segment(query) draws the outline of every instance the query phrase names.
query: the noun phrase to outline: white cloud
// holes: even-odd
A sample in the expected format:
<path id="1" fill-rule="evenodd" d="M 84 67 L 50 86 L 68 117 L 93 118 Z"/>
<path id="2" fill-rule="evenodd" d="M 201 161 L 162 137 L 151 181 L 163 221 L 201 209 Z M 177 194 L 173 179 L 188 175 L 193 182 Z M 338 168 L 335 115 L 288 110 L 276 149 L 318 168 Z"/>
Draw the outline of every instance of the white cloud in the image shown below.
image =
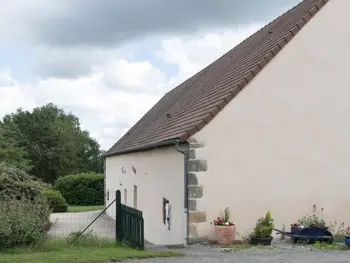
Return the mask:
<path id="1" fill-rule="evenodd" d="M 167 80 L 166 75 L 162 73 L 159 69 L 155 68 L 149 61 L 139 62 L 129 62 L 125 60 L 114 60 L 103 70 L 104 74 L 104 83 L 109 87 L 113 89 L 117 89 L 122 90 L 128 92 L 132 92 L 152 94 L 158 94 L 164 92 L 162 89 Z"/>
<path id="2" fill-rule="evenodd" d="M 192 38 L 186 39 L 179 37 L 171 39 L 163 40 L 161 49 L 157 51 L 157 56 L 163 59 L 166 63 L 178 65 L 179 69 L 178 75 L 172 78 L 169 82 L 173 85 L 178 85 L 183 81 L 196 73 L 231 49 L 239 43 L 262 27 L 262 24 L 252 24 L 245 27 L 240 27 L 235 30 L 225 30 L 220 33 L 202 33 L 200 37 L 196 36 Z"/>
<path id="3" fill-rule="evenodd" d="M 108 59 L 104 59 L 102 64 L 89 59 L 83 60 L 91 64 L 92 74 L 73 79 L 51 78 L 44 78 L 34 85 L 19 83 L 13 78 L 10 70 L 0 70 L 0 117 L 7 113 L 13 112 L 19 107 L 30 109 L 50 102 L 54 103 L 68 111 L 71 111 L 80 118 L 83 128 L 88 129 L 95 138 L 100 142 L 104 149 L 107 149 L 150 108 L 155 104 L 166 91 L 174 87 L 222 55 L 260 27 L 260 25 L 252 25 L 252 26 L 233 31 L 226 31 L 222 33 L 210 33 L 185 39 L 180 37 L 160 42 L 160 49 L 154 53 L 166 63 L 177 65 L 179 70 L 176 76 L 169 78 L 163 69 L 157 68 L 149 61 L 132 62 L 112 56 Z M 85 56 L 89 57 L 88 51 Z"/>
<path id="4" fill-rule="evenodd" d="M 3 70 L 0 70 L 0 117 L 5 116 L 3 115 L 16 111 L 17 107 L 21 107 L 24 109 L 31 109 L 36 104 L 32 100 L 28 100 L 31 96 L 31 87 L 28 85 L 21 85 L 13 79 L 11 74 L 11 70 L 7 69 Z"/>

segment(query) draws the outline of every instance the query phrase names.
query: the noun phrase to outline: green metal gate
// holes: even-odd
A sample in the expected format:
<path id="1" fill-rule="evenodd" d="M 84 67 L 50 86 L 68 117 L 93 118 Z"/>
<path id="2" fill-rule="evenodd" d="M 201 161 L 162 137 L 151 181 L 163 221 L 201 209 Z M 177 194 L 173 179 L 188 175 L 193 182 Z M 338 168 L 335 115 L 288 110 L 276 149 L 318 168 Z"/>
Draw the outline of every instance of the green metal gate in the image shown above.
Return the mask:
<path id="1" fill-rule="evenodd" d="M 123 204 L 121 202 L 121 194 L 120 190 L 117 190 L 116 195 L 116 240 L 124 243 L 136 249 L 143 250 L 144 248 L 144 222 L 143 218 L 142 211 Z"/>

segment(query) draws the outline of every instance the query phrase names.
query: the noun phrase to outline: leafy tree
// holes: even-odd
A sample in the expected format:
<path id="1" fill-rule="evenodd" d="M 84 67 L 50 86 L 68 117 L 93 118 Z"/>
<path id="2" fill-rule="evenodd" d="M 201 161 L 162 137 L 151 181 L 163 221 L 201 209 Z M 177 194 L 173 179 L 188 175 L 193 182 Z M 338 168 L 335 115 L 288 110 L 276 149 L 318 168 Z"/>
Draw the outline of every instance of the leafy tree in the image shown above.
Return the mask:
<path id="1" fill-rule="evenodd" d="M 9 136 L 6 136 L 4 128 L 2 123 L 0 121 L 0 161 L 8 163 L 18 167 L 24 171 L 28 171 L 32 167 L 28 164 L 31 162 L 27 159 L 27 152 L 22 148 L 18 146 L 18 144 L 15 139 Z"/>
<path id="2" fill-rule="evenodd" d="M 66 113 L 55 105 L 51 104 L 36 108 L 31 112 L 18 109 L 16 113 L 13 113 L 4 117 L 3 124 L 6 128 L 5 131 L 6 137 L 10 137 L 17 141 L 19 146 L 26 150 L 33 166 L 29 171 L 33 175 L 47 182 L 51 183 L 61 176 L 68 174 L 87 172 L 101 172 L 102 162 L 100 147 L 96 140 L 90 137 L 89 133 L 81 129 L 79 119 L 71 113 Z"/>

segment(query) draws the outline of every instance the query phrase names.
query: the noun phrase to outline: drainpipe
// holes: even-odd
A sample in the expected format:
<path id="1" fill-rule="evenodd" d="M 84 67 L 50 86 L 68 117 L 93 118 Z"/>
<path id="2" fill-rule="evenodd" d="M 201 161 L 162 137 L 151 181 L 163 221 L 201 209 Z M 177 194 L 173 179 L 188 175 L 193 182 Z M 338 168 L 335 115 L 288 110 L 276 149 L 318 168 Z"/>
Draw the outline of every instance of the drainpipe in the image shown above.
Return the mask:
<path id="1" fill-rule="evenodd" d="M 107 199 L 106 201 L 107 195 L 107 190 L 106 175 L 106 159 L 107 158 L 103 157 L 103 164 L 104 180 L 104 208 L 108 207 L 107 206 Z M 106 211 L 103 212 L 106 213 Z"/>
<path id="2" fill-rule="evenodd" d="M 187 170 L 189 155 L 189 146 L 188 142 L 181 143 L 177 141 L 175 145 L 176 146 L 176 150 L 184 155 L 184 224 L 185 222 L 184 231 L 184 245 L 188 245 L 189 228 L 188 221 L 189 223 L 188 203 L 188 168 Z"/>

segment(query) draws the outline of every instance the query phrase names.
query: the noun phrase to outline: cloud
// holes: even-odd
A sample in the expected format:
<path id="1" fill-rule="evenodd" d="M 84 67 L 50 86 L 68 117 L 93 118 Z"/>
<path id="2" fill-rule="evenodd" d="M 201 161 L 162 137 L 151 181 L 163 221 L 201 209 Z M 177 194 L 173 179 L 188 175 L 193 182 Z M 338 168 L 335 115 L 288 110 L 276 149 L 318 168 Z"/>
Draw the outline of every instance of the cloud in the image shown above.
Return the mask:
<path id="1" fill-rule="evenodd" d="M 104 148 L 108 148 L 115 140 L 154 104 L 160 97 L 143 93 L 133 94 L 111 89 L 104 85 L 103 77 L 103 73 L 100 72 L 73 80 L 52 78 L 43 80 L 35 85 L 18 84 L 13 78 L 9 70 L 0 70 L 0 116 L 13 112 L 19 107 L 21 107 L 26 110 L 52 102 L 63 108 L 67 111 L 71 111 L 79 117 L 82 123 L 82 127 L 90 131 L 93 136 L 99 141 Z M 123 83 L 124 87 L 127 84 Z"/>
<path id="2" fill-rule="evenodd" d="M 227 30 L 232 29 L 236 30 L 252 23 L 261 24 L 273 19 L 283 11 L 296 4 L 299 0 L 222 0 L 218 2 L 207 0 L 178 1 L 166 0 L 151 0 L 147 1 L 133 0 L 63 0 L 59 1 L 51 0 L 33 0 L 29 1 L 17 0 L 1 1 L 0 18 L 0 42 L 9 42 L 9 48 L 22 45 L 30 46 L 35 61 L 28 70 L 31 74 L 40 78 L 63 78 L 72 79 L 91 74 L 94 67 L 105 67 L 110 61 L 132 56 L 132 49 L 137 49 L 137 43 L 158 42 L 162 39 L 175 39 L 179 36 L 186 36 L 190 38 L 198 33 L 207 34 L 221 34 L 223 29 Z M 206 42 L 214 40 L 209 36 Z M 111 83 L 115 81 L 109 78 Z"/>
<path id="3" fill-rule="evenodd" d="M 165 40 L 162 41 L 161 47 L 155 54 L 166 63 L 176 65 L 178 66 L 178 74 L 170 79 L 168 85 L 176 86 L 199 71 L 203 68 L 211 63 L 230 50 L 240 42 L 245 39 L 258 30 L 264 25 L 262 24 L 250 24 L 250 25 L 233 30 L 227 30 L 221 33 L 212 33 L 202 34 L 196 37 L 190 38 L 184 38 L 178 37 Z"/>
<path id="4" fill-rule="evenodd" d="M 97 47 L 92 47 L 88 48 L 84 47 L 76 48 L 50 48 L 46 46 L 39 46 L 35 48 L 35 54 L 36 60 L 32 69 L 32 73 L 42 78 L 54 77 L 57 78 L 66 78 L 70 79 L 91 74 L 93 71 L 93 65 L 103 65 L 110 62 L 111 59 L 116 59 L 120 57 L 120 51 L 116 48 L 105 49 Z M 124 50 L 123 54 L 125 57 L 126 53 Z"/>
<path id="5" fill-rule="evenodd" d="M 30 99 L 32 95 L 31 94 L 31 87 L 27 85 L 23 84 L 19 84 L 16 80 L 13 79 L 11 70 L 7 69 L 3 70 L 0 69 L 0 118 L 6 114 L 16 111 L 17 108 L 21 107 L 24 109 L 31 109 L 36 105 L 33 100 Z"/>
<path id="6" fill-rule="evenodd" d="M 0 118 L 8 113 L 13 112 L 19 107 L 29 109 L 51 102 L 68 111 L 72 112 L 80 118 L 83 128 L 87 129 L 101 144 L 106 150 L 158 101 L 164 93 L 173 88 L 240 42 L 252 32 L 261 27 L 261 25 L 253 25 L 246 28 L 234 31 L 226 31 L 222 33 L 195 35 L 191 38 L 174 38 L 162 41 L 154 54 L 166 64 L 175 64 L 179 72 L 174 76 L 169 76 L 161 69 L 156 67 L 149 61 L 130 61 L 118 58 L 96 66 L 92 64 L 92 72 L 74 79 L 59 77 L 51 77 L 43 78 L 34 84 L 20 83 L 12 77 L 11 70 L 0 70 Z"/>
<path id="7" fill-rule="evenodd" d="M 104 70 L 104 82 L 108 87 L 134 93 L 160 94 L 164 93 L 164 85 L 167 81 L 167 77 L 157 68 L 153 67 L 151 63 L 147 61 L 141 62 L 133 62 L 129 63 L 125 60 L 113 60 Z"/>
<path id="8" fill-rule="evenodd" d="M 177 1 L 169 0 L 150 0 L 146 1 L 134 0 L 63 0 L 59 1 L 51 0 L 34 0 L 30 1 L 12 0 L 2 6 L 0 13 L 0 24 L 7 25 L 0 27 L 0 33 L 7 31 L 7 36 L 12 33 L 16 35 L 25 34 L 26 38 L 44 45 L 60 47 L 85 46 L 112 46 L 119 45 L 133 39 L 141 39 L 156 35 L 173 36 L 177 34 L 192 33 L 200 30 L 209 31 L 224 27 L 231 27 L 235 25 L 243 25 L 253 21 L 259 23 L 269 20 L 294 5 L 301 0 L 222 0 L 218 2 L 210 0 L 193 0 L 189 1 L 181 0 Z"/>

